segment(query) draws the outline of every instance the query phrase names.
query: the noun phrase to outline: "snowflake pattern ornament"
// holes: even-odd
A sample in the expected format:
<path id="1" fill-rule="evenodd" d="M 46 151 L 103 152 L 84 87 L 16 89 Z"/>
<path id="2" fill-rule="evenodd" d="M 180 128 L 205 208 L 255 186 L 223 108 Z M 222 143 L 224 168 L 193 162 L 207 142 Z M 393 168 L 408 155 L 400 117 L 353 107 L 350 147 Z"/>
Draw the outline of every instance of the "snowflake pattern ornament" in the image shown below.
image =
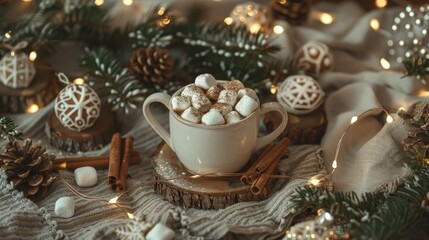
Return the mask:
<path id="1" fill-rule="evenodd" d="M 301 75 L 295 75 L 287 78 L 282 82 L 280 86 L 276 96 L 279 103 L 283 105 L 287 112 L 299 115 L 306 114 L 311 112 L 319 107 L 323 103 L 324 93 L 321 87 L 312 77 Z"/>
<path id="2" fill-rule="evenodd" d="M 27 42 L 21 42 L 15 46 L 12 46 L 7 44 L 4 46 L 11 50 L 11 51 L 4 56 L 0 61 L 0 80 L 4 85 L 15 89 L 28 87 L 31 83 L 36 73 L 36 71 L 33 62 L 30 61 L 25 53 L 20 51 L 27 46 Z"/>
<path id="3" fill-rule="evenodd" d="M 267 8 L 264 7 L 256 3 L 252 2 L 245 2 L 247 3 L 237 5 L 230 14 L 229 18 L 225 19 L 225 23 L 229 24 L 233 23 L 246 25 L 248 29 L 251 33 L 256 33 L 260 31 L 264 31 L 268 30 L 269 24 L 269 17 Z"/>
<path id="4" fill-rule="evenodd" d="M 319 74 L 329 70 L 332 68 L 334 59 L 332 55 L 328 46 L 323 43 L 316 41 L 312 41 L 305 44 L 300 48 L 298 50 L 295 55 L 296 62 L 295 64 L 297 69 L 302 70 L 309 74 L 314 76 L 318 76 Z"/>
<path id="5" fill-rule="evenodd" d="M 58 76 L 61 81 L 68 85 L 60 92 L 55 101 L 55 105 L 54 107 L 56 116 L 59 119 L 63 126 L 71 130 L 80 132 L 85 129 L 91 127 L 99 117 L 101 106 L 101 102 L 99 97 L 95 91 L 86 84 L 71 84 L 67 78 L 63 73 L 58 74 Z"/>

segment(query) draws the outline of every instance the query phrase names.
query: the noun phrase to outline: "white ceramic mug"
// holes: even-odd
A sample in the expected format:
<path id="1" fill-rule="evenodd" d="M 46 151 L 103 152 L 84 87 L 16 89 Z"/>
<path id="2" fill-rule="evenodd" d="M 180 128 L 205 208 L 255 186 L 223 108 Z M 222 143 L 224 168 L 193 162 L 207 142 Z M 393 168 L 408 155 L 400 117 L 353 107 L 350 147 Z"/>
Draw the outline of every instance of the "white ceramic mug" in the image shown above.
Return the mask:
<path id="1" fill-rule="evenodd" d="M 263 104 L 250 115 L 239 122 L 232 124 L 209 126 L 201 124 L 190 123 L 180 117 L 177 113 L 172 110 L 170 96 L 164 93 L 155 93 L 148 97 L 144 103 L 143 108 L 143 112 L 146 119 L 153 128 L 177 155 L 182 164 L 190 171 L 197 174 L 204 174 L 217 172 L 228 173 L 236 172 L 243 168 L 248 162 L 253 152 L 262 148 L 279 136 L 286 126 L 288 119 L 287 114 L 284 109 L 280 104 L 272 102 Z M 280 113 L 282 120 L 280 124 L 274 131 L 267 135 L 262 137 L 258 137 L 259 123 L 260 116 L 271 111 L 276 111 Z M 150 109 L 150 105 L 155 102 L 159 102 L 166 106 L 169 110 L 169 118 L 170 134 L 160 125 L 153 115 Z M 176 92 L 173 96 L 181 95 L 183 88 Z"/>

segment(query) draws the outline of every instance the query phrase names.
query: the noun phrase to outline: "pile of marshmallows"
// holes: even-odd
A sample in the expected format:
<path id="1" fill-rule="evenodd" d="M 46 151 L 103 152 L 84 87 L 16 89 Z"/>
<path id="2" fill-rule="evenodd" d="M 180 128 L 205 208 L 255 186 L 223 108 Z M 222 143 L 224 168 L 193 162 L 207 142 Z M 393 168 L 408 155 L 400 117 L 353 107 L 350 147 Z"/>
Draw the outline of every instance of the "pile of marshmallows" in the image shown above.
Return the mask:
<path id="1" fill-rule="evenodd" d="M 201 123 L 207 125 L 215 125 L 232 124 L 240 121 L 254 112 L 259 106 L 259 100 L 253 89 L 245 88 L 243 83 L 238 80 L 233 80 L 222 84 L 218 84 L 215 78 L 210 74 L 202 74 L 196 77 L 194 84 L 190 84 L 185 87 L 180 96 L 174 96 L 171 100 L 171 105 L 174 111 L 180 115 L 184 119 L 192 123 Z"/>

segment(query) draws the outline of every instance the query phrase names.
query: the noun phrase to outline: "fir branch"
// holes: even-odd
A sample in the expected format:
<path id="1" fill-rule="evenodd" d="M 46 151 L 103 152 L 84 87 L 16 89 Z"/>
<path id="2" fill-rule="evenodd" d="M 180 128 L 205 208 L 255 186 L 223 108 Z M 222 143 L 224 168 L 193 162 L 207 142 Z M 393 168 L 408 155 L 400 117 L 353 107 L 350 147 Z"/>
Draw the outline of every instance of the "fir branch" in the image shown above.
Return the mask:
<path id="1" fill-rule="evenodd" d="M 403 64 L 406 69 L 406 76 L 415 76 L 419 78 L 425 78 L 429 77 L 429 55 L 423 56 L 425 55 L 419 55 L 407 60 L 403 61 Z"/>
<path id="2" fill-rule="evenodd" d="M 16 125 L 12 119 L 8 117 L 0 117 L 0 138 L 2 138 L 6 140 L 13 140 L 22 139 L 22 132 L 17 130 L 18 125 Z"/>
<path id="3" fill-rule="evenodd" d="M 149 11 L 145 19 L 131 30 L 128 35 L 131 40 L 133 41 L 132 46 L 134 49 L 142 47 L 157 47 L 164 48 L 168 47 L 171 43 L 173 39 L 173 33 L 178 18 L 172 5 L 166 7 L 162 7 L 158 5 Z"/>
<path id="4" fill-rule="evenodd" d="M 140 83 L 127 68 L 124 68 L 119 60 L 117 60 L 111 52 L 104 48 L 102 47 L 93 50 L 85 49 L 85 51 L 81 58 L 81 66 L 89 69 L 85 77 L 89 80 L 89 84 L 95 88 L 100 97 L 106 97 L 108 102 L 112 105 L 112 110 L 116 110 L 119 108 L 123 108 L 127 113 L 130 108 L 136 108 L 140 106 L 144 99 L 144 94 L 148 92 L 148 90 L 143 88 Z"/>
<path id="5" fill-rule="evenodd" d="M 273 59 L 272 54 L 281 49 L 277 46 L 273 45 L 268 35 L 261 33 L 253 34 L 249 32 L 245 26 L 228 26 L 223 23 L 215 24 L 192 25 L 183 25 L 177 34 L 178 39 L 187 47 L 188 61 L 192 70 L 192 75 L 197 75 L 206 72 L 215 72 L 222 76 L 215 76 L 218 78 L 235 79 L 239 79 L 245 82 L 254 81 L 259 81 L 263 79 L 262 74 Z"/>

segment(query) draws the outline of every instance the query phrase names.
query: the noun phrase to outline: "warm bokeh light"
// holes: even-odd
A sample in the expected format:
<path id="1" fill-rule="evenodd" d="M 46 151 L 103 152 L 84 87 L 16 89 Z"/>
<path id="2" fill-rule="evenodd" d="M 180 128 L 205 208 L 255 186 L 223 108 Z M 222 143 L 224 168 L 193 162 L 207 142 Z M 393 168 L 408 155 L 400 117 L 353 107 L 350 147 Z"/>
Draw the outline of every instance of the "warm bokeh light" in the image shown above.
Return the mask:
<path id="1" fill-rule="evenodd" d="M 258 33 L 261 28 L 261 25 L 258 23 L 251 23 L 249 29 L 250 33 L 254 34 Z"/>
<path id="2" fill-rule="evenodd" d="M 3 35 L 8 39 L 12 38 L 11 37 L 11 32 L 9 31 L 10 32 L 7 32 Z"/>
<path id="3" fill-rule="evenodd" d="M 123 4 L 126 6 L 131 6 L 133 4 L 133 0 L 122 0 Z"/>
<path id="4" fill-rule="evenodd" d="M 271 95 L 272 94 L 276 94 L 277 90 L 277 86 L 276 85 L 272 85 L 270 88 Z"/>
<path id="5" fill-rule="evenodd" d="M 39 110 L 39 106 L 36 104 L 31 104 L 26 110 L 27 113 L 34 113 L 38 111 Z"/>
<path id="6" fill-rule="evenodd" d="M 331 14 L 325 13 L 321 13 L 319 18 L 321 23 L 328 25 L 328 24 L 332 24 L 334 20 L 333 16 Z"/>
<path id="7" fill-rule="evenodd" d="M 422 97 L 429 97 L 429 91 L 422 90 L 421 92 L 420 90 L 419 96 Z"/>
<path id="8" fill-rule="evenodd" d="M 375 0 L 375 6 L 379 8 L 383 8 L 387 6 L 388 2 L 387 0 Z"/>
<path id="9" fill-rule="evenodd" d="M 391 115 L 387 115 L 386 120 L 387 123 L 392 123 L 393 121 L 393 117 Z"/>
<path id="10" fill-rule="evenodd" d="M 134 217 L 134 214 L 127 212 L 128 217 L 131 219 L 135 218 Z"/>
<path id="11" fill-rule="evenodd" d="M 279 25 L 275 25 L 273 28 L 273 32 L 277 34 L 280 34 L 284 32 L 284 28 L 283 27 Z"/>
<path id="12" fill-rule="evenodd" d="M 228 25 L 231 25 L 233 23 L 233 19 L 230 17 L 228 17 L 224 19 L 224 23 Z"/>
<path id="13" fill-rule="evenodd" d="M 312 185 L 314 186 L 318 186 L 320 184 L 320 180 L 319 180 L 315 178 L 310 178 L 308 182 Z"/>
<path id="14" fill-rule="evenodd" d="M 332 164 L 332 168 L 335 169 L 337 168 L 337 162 L 335 159 Z"/>
<path id="15" fill-rule="evenodd" d="M 400 111 L 405 111 L 405 108 L 403 107 L 401 107 L 397 110 Z"/>
<path id="16" fill-rule="evenodd" d="M 22 2 L 32 2 L 32 0 L 22 0 Z"/>
<path id="17" fill-rule="evenodd" d="M 104 4 L 104 0 L 95 0 L 94 3 L 96 6 L 100 6 Z"/>
<path id="18" fill-rule="evenodd" d="M 115 197 L 109 200 L 110 205 L 111 204 L 116 204 L 117 202 L 118 197 Z"/>
<path id="19" fill-rule="evenodd" d="M 32 51 L 29 55 L 29 60 L 34 62 L 37 58 L 37 53 L 34 51 Z"/>
<path id="20" fill-rule="evenodd" d="M 382 67 L 382 68 L 388 70 L 386 69 L 390 69 L 390 67 L 391 67 L 389 62 L 384 58 L 382 58 L 380 59 L 380 63 Z"/>
<path id="21" fill-rule="evenodd" d="M 374 18 L 370 20 L 370 26 L 373 30 L 378 31 L 380 27 L 380 23 L 379 23 L 378 19 Z"/>
<path id="22" fill-rule="evenodd" d="M 15 56 L 15 52 L 13 51 L 11 51 L 10 54 L 11 56 Z"/>
<path id="23" fill-rule="evenodd" d="M 355 123 L 358 119 L 358 117 L 357 116 L 353 116 L 351 119 L 351 124 Z"/>
<path id="24" fill-rule="evenodd" d="M 82 78 L 77 78 L 73 80 L 73 84 L 80 85 L 85 83 L 85 80 Z"/>
<path id="25" fill-rule="evenodd" d="M 165 12 L 165 8 L 164 7 L 160 7 L 157 12 L 157 14 L 161 16 L 164 15 Z"/>

